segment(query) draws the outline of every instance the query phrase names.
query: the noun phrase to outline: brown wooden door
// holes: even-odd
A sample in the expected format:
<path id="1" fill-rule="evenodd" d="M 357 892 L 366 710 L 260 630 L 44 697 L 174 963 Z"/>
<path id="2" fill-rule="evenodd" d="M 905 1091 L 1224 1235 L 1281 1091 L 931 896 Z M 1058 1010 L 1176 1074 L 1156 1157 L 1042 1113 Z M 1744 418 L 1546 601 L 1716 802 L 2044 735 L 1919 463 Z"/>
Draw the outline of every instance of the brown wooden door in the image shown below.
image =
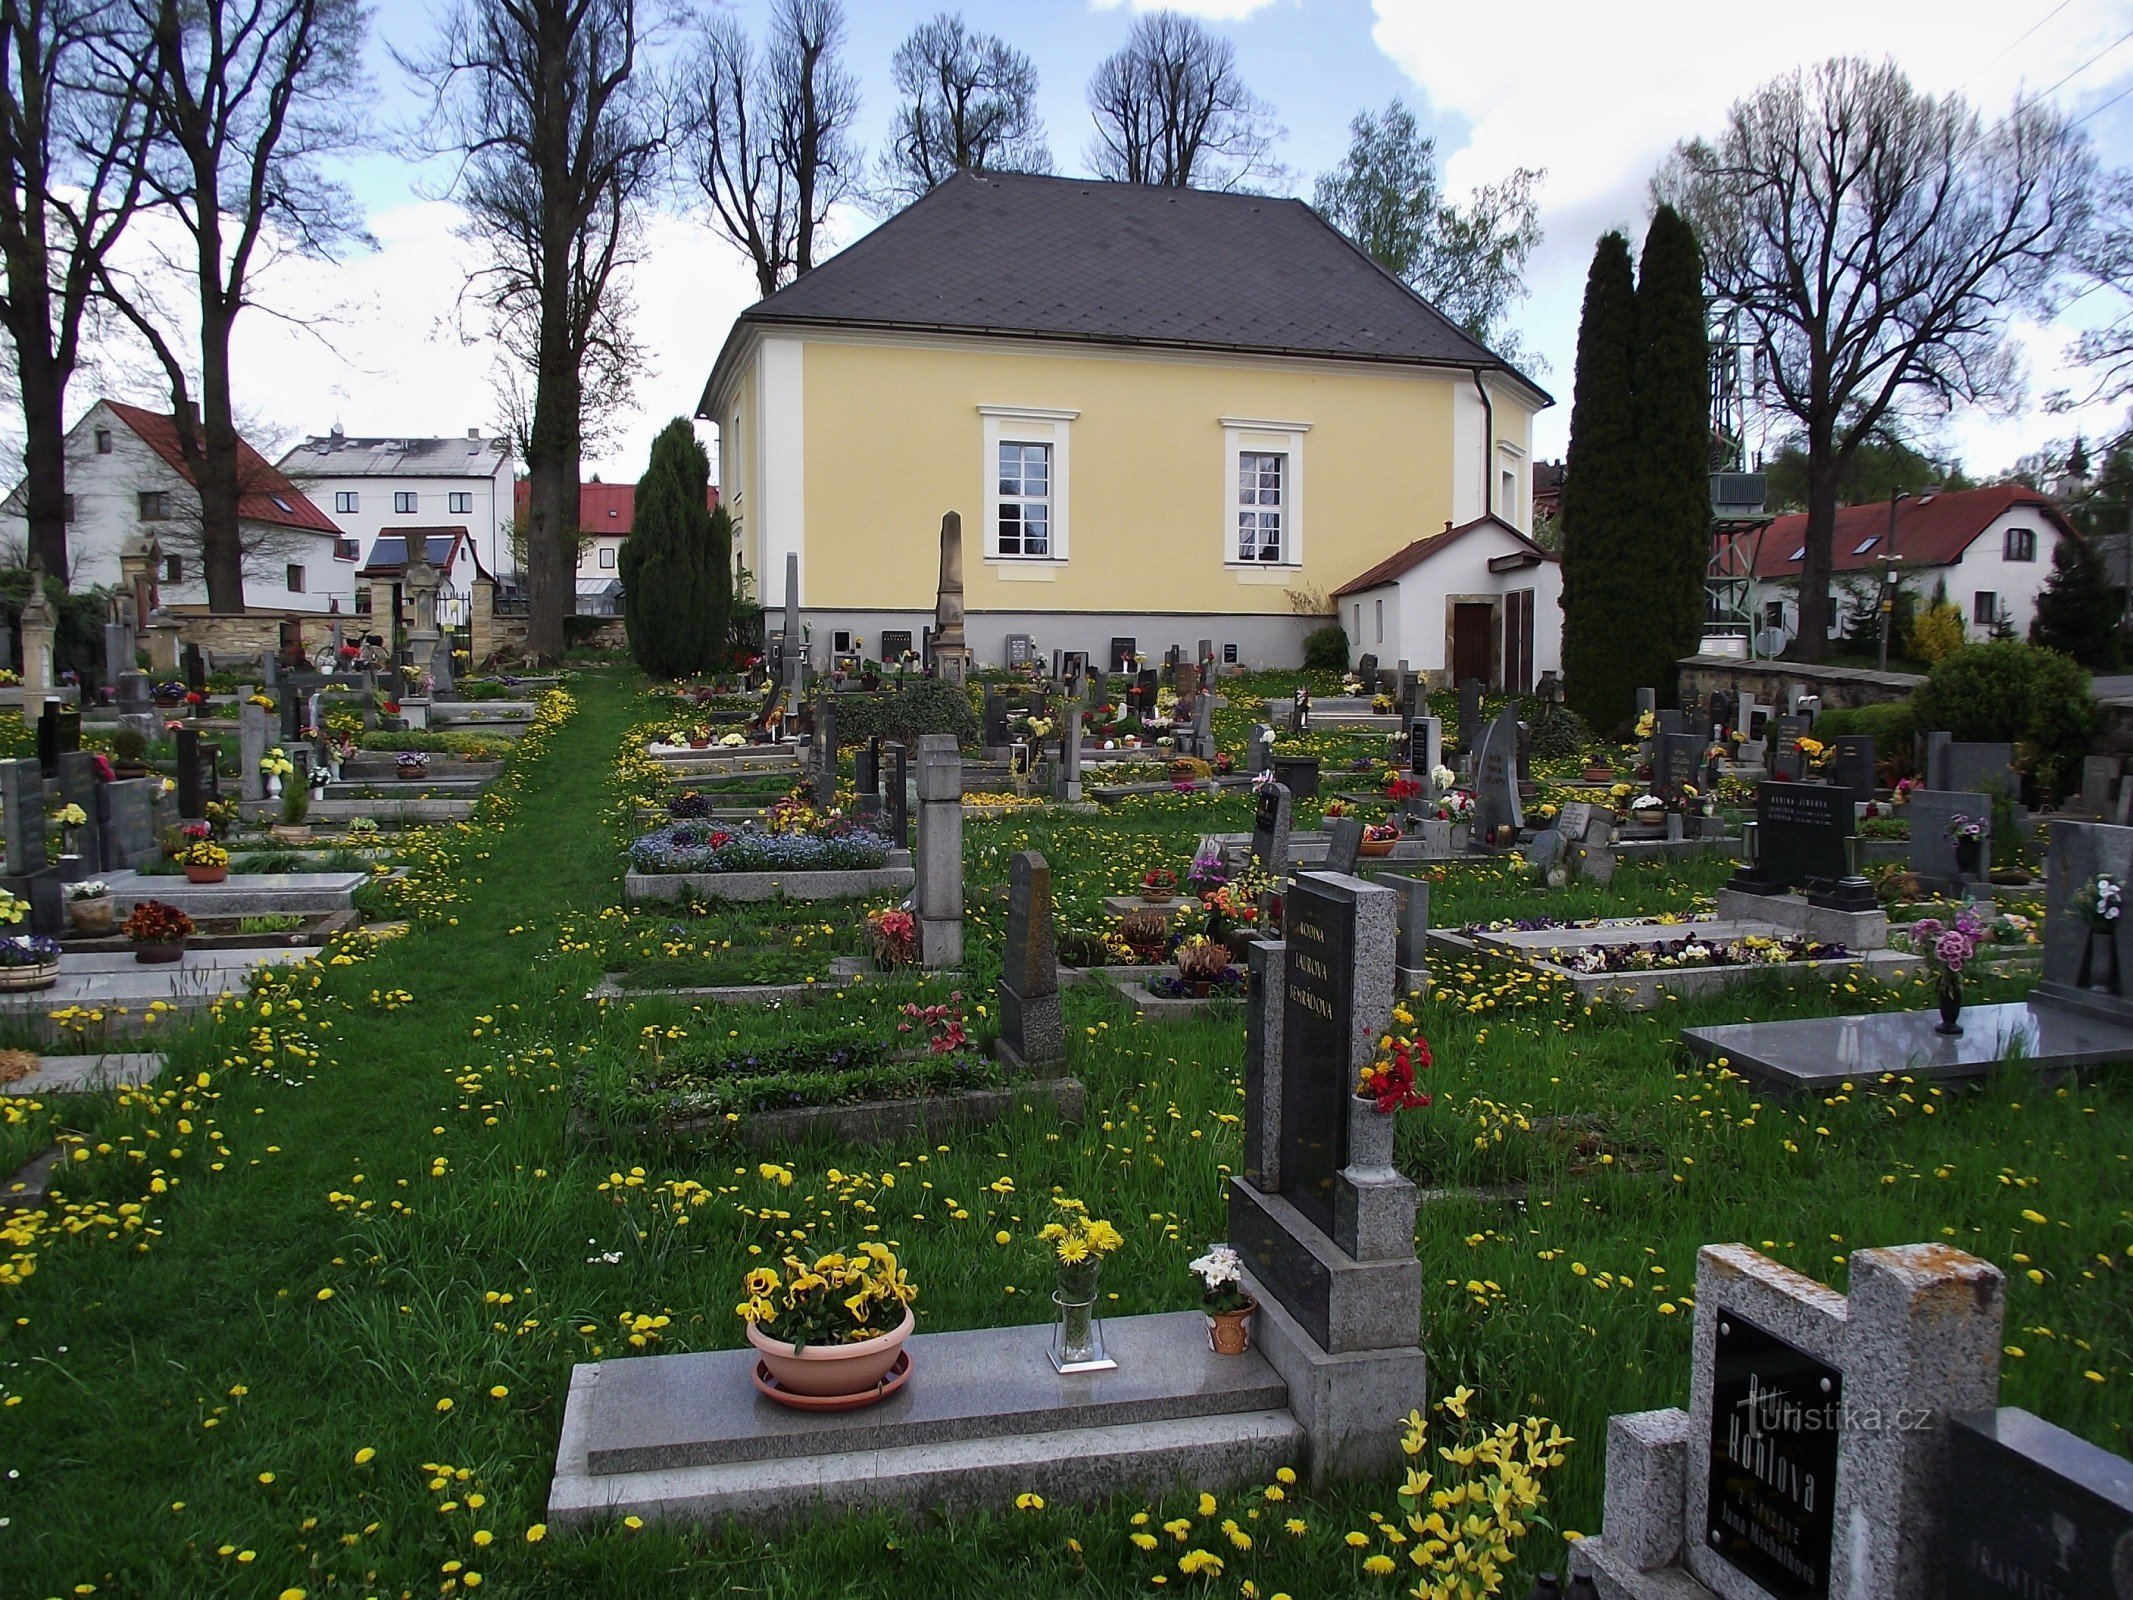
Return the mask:
<path id="1" fill-rule="evenodd" d="M 1531 691 L 1534 641 L 1534 590 L 1512 590 L 1505 595 L 1504 616 L 1503 688 L 1507 693 L 1524 694 Z"/>
<path id="2" fill-rule="evenodd" d="M 1492 661 L 1493 607 L 1484 603 L 1455 603 L 1453 610 L 1452 678 L 1455 684 L 1476 678 L 1486 685 L 1492 684 Z"/>

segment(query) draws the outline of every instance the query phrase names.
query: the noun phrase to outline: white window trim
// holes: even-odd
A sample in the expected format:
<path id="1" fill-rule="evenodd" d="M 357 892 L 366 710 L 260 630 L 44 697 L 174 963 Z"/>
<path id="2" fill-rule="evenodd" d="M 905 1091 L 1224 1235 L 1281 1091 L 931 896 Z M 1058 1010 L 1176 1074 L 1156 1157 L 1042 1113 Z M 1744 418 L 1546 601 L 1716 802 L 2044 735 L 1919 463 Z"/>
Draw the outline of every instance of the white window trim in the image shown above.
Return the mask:
<path id="1" fill-rule="evenodd" d="M 1226 416 L 1219 419 L 1224 430 L 1223 470 L 1224 474 L 1222 549 L 1223 566 L 1235 571 L 1289 571 L 1302 567 L 1304 555 L 1304 485 L 1303 441 L 1312 424 Z M 1275 563 L 1239 560 L 1237 549 L 1237 524 L 1242 507 L 1239 502 L 1239 456 L 1252 451 L 1285 454 L 1282 561 Z"/>
<path id="2" fill-rule="evenodd" d="M 982 560 L 1010 566 L 1051 566 L 1065 563 L 1069 556 L 1069 427 L 1081 412 L 1067 409 L 981 405 L 976 408 L 983 419 L 982 500 L 985 516 Z M 1004 555 L 997 548 L 1001 498 L 998 485 L 999 449 L 1003 443 L 1037 444 L 1050 447 L 1050 553 L 1044 556 Z"/>

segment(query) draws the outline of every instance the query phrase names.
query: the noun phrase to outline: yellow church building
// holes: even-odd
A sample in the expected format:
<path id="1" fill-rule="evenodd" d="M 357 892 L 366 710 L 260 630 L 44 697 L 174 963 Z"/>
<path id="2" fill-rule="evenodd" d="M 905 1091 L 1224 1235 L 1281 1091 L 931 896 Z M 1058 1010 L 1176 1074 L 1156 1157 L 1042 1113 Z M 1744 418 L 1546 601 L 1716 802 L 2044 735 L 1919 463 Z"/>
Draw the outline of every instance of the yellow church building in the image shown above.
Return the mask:
<path id="1" fill-rule="evenodd" d="M 714 365 L 698 412 L 718 427 L 719 482 L 736 522 L 736 545 L 768 608 L 781 607 L 788 554 L 798 556 L 799 606 L 817 665 L 846 648 L 881 659 L 923 644 L 934 613 L 942 513 L 962 516 L 967 641 L 980 664 L 1006 661 L 1011 638 L 1107 663 L 1213 640 L 1219 657 L 1249 665 L 1295 666 L 1305 633 L 1336 618 L 1336 592 L 1430 533 L 1485 517 L 1530 534 L 1530 422 L 1550 398 L 1295 200 L 1042 176 L 959 174 L 737 319 Z"/>

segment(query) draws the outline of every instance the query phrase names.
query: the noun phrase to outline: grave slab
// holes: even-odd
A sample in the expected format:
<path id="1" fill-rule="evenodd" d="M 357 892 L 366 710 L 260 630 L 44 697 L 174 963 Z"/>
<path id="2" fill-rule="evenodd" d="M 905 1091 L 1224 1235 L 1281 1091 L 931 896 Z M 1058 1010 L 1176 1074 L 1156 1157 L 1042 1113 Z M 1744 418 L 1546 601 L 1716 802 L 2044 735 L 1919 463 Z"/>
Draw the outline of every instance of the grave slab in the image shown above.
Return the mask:
<path id="1" fill-rule="evenodd" d="M 1829 1089 L 1847 1082 L 1868 1086 L 1889 1073 L 1931 1082 L 1983 1077 L 2005 1061 L 2048 1076 L 2133 1059 L 2133 1027 L 2052 1004 L 2029 1001 L 1966 1006 L 1961 1013 L 1961 1036 L 1938 1035 L 1938 1011 L 1908 1011 L 1720 1025 L 1682 1030 L 1682 1043 L 1705 1059 L 1725 1058 L 1730 1068 L 1757 1082 L 1802 1091 Z"/>
<path id="2" fill-rule="evenodd" d="M 373 877 L 363 872 L 311 873 L 233 873 L 220 883 L 195 885 L 182 876 L 119 871 L 104 876 L 121 917 L 141 900 L 156 899 L 195 915 L 238 916 L 270 913 L 317 913 L 351 910 L 353 891 Z"/>
<path id="3" fill-rule="evenodd" d="M 1100 1499 L 1131 1488 L 1157 1489 L 1182 1476 L 1215 1483 L 1236 1483 L 1297 1458 L 1303 1431 L 1286 1411 L 1287 1387 L 1263 1356 L 1217 1357 L 1208 1348 L 1200 1312 L 1107 1319 L 1103 1333 L 1117 1370 L 1067 1376 L 1051 1371 L 1043 1353 L 1050 1330 L 1044 1325 L 916 1335 L 909 1341 L 913 1378 L 900 1392 L 872 1406 L 844 1413 L 794 1413 L 757 1394 L 749 1375 L 757 1356 L 747 1349 L 580 1364 L 573 1373 L 549 1504 L 550 1523 L 563 1529 L 624 1512 L 697 1521 L 783 1522 L 825 1506 L 838 1510 L 883 1506 L 956 1510 L 1006 1506 L 1025 1490 L 1061 1499 Z"/>
<path id="4" fill-rule="evenodd" d="M 20 1079 L 0 1085 L 0 1095 L 38 1097 L 67 1093 L 106 1092 L 124 1085 L 144 1085 L 153 1081 L 163 1068 L 164 1056 L 151 1052 L 41 1056 L 39 1069 Z"/>

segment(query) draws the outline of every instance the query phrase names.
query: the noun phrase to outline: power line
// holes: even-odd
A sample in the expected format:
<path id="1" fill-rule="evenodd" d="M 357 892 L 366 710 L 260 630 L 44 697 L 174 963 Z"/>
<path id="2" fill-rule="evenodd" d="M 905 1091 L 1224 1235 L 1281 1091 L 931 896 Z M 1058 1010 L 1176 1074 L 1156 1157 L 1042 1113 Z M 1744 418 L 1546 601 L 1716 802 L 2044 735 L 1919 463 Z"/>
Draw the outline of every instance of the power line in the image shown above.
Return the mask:
<path id="1" fill-rule="evenodd" d="M 2071 127 L 2078 128 L 2093 118 L 2133 93 L 2133 81 L 2129 81 L 2127 85 L 2110 98 L 2092 109 L 2074 122 Z"/>
<path id="2" fill-rule="evenodd" d="M 2071 5 L 2074 0 L 2061 0 L 2060 4 L 2024 32 L 1976 71 L 1958 87 L 1958 93 L 1967 88 L 1986 72 L 2003 60 L 2031 36 Z"/>
<path id="3" fill-rule="evenodd" d="M 2129 29 L 2108 45 L 2064 75 L 2051 85 L 2020 102 L 2015 109 L 2019 110 L 2035 104 L 2090 68 L 2129 40 L 2133 38 L 2133 29 Z"/>

